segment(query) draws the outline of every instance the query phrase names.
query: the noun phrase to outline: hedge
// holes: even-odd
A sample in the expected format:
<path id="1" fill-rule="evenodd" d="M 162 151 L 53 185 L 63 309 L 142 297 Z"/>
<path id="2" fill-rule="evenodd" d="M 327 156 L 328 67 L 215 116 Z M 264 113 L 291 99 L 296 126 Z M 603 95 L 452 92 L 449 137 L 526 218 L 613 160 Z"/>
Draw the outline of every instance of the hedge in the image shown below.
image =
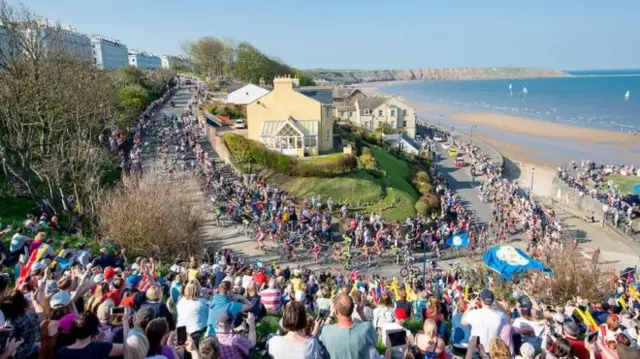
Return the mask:
<path id="1" fill-rule="evenodd" d="M 269 149 L 262 144 L 231 132 L 223 134 L 223 139 L 229 150 L 235 162 L 246 165 L 256 165 L 268 168 L 280 173 L 283 173 L 294 176 L 311 177 L 331 177 L 350 172 L 357 167 L 357 160 L 353 155 L 347 154 L 338 154 L 307 159 L 300 160 Z"/>

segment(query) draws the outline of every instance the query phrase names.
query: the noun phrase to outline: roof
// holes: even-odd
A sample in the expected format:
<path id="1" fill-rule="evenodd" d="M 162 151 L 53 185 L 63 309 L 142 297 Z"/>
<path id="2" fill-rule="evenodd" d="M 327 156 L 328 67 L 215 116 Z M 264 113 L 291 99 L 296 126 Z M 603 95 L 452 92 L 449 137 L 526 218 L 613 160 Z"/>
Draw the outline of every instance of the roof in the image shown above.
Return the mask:
<path id="1" fill-rule="evenodd" d="M 419 151 L 420 150 L 420 146 L 406 134 L 402 133 L 403 134 L 394 134 L 386 135 L 384 139 L 389 145 L 393 146 L 397 143 L 402 140 L 410 146 Z"/>
<path id="2" fill-rule="evenodd" d="M 381 97 L 365 97 L 367 98 L 362 98 L 357 100 L 360 110 L 369 109 L 374 109 L 383 103 L 386 102 L 387 98 Z"/>
<path id="3" fill-rule="evenodd" d="M 332 89 L 297 89 L 298 92 L 323 104 L 332 104 L 333 100 Z"/>
<path id="4" fill-rule="evenodd" d="M 248 84 L 232 92 L 227 95 L 227 103 L 231 103 L 241 105 L 245 105 L 250 103 L 270 92 L 263 88 L 253 84 Z"/>
<path id="5" fill-rule="evenodd" d="M 261 136 L 272 136 L 277 135 L 280 131 L 286 124 L 290 124 L 294 129 L 301 133 L 305 136 L 316 135 L 318 134 L 319 120 L 303 120 L 299 121 L 293 118 L 294 117 L 290 117 L 285 120 L 265 121 L 262 123 Z"/>

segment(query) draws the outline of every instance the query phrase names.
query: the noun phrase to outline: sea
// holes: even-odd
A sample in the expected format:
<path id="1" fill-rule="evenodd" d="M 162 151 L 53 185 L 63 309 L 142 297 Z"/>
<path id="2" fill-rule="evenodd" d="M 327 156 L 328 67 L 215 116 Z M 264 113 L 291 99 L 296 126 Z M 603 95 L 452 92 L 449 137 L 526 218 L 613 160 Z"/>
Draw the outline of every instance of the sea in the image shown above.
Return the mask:
<path id="1" fill-rule="evenodd" d="M 631 70 L 568 71 L 570 77 L 548 78 L 454 81 L 418 81 L 390 84 L 380 89 L 384 92 L 397 94 L 411 101 L 441 104 L 458 111 L 471 112 L 490 112 L 545 120 L 572 125 L 627 132 L 640 130 L 640 70 Z M 625 94 L 628 90 L 630 95 L 625 101 Z"/>

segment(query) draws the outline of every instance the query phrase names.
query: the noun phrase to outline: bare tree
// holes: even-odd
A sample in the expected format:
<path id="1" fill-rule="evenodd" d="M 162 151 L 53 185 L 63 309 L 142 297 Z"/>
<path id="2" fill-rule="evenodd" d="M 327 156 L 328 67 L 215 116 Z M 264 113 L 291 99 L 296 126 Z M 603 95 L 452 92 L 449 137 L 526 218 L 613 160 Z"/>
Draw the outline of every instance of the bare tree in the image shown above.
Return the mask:
<path id="1" fill-rule="evenodd" d="M 115 100 L 115 90 L 104 73 L 94 68 L 88 58 L 79 57 L 61 40 L 63 35 L 59 29 L 41 26 L 33 15 L 23 8 L 15 8 L 0 0 L 0 20 L 8 34 L 9 49 L 1 50 L 0 85 L 0 161 L 5 175 L 19 182 L 33 198 L 41 203 L 45 202 L 47 209 L 55 212 L 69 210 L 67 199 L 71 197 L 88 205 L 97 195 L 102 175 L 113 167 L 113 158 L 98 144 L 98 135 L 102 130 L 105 106 L 112 106 Z"/>

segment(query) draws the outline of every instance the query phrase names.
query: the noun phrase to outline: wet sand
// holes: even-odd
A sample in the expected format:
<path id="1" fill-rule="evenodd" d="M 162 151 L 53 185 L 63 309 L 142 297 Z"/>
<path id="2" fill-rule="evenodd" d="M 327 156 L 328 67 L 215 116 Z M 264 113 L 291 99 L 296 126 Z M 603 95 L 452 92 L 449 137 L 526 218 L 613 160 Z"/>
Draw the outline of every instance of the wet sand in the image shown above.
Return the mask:
<path id="1" fill-rule="evenodd" d="M 600 142 L 617 142 L 619 143 L 640 142 L 640 137 L 627 133 L 596 129 L 556 123 L 548 121 L 531 119 L 513 116 L 489 113 L 457 113 L 450 116 L 453 121 L 460 122 L 493 128 L 503 131 L 537 136 L 577 140 L 581 141 Z"/>

